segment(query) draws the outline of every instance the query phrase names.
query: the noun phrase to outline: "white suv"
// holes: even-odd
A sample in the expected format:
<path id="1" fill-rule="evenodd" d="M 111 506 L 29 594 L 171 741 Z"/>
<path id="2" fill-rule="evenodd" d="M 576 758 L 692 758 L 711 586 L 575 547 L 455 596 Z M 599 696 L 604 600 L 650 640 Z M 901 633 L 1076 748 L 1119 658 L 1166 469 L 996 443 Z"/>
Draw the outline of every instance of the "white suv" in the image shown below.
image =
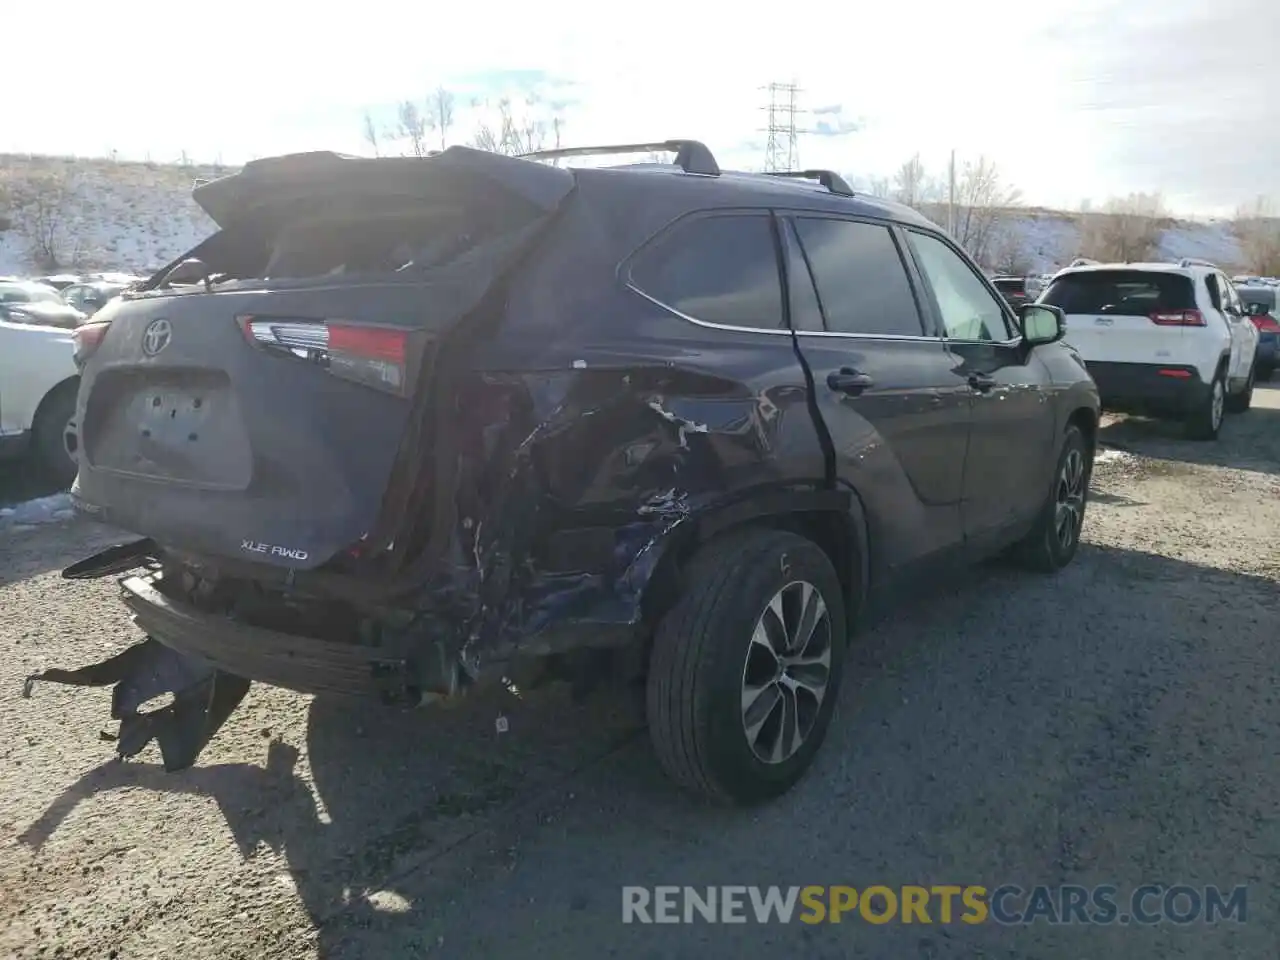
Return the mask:
<path id="1" fill-rule="evenodd" d="M 1258 334 L 1233 285 L 1222 271 L 1207 261 L 1185 259 L 1177 263 L 1097 263 L 1080 260 L 1056 274 L 1038 301 L 1062 308 L 1067 320 L 1066 341 L 1079 351 L 1098 387 L 1105 409 L 1177 417 L 1185 421 L 1190 436 L 1197 439 L 1216 439 L 1225 412 L 1242 412 L 1251 405 Z"/>
<path id="2" fill-rule="evenodd" d="M 77 472 L 71 428 L 79 380 L 74 360 L 75 348 L 71 329 L 0 319 L 0 459 L 10 456 L 32 456 L 49 479 L 62 487 L 69 487 Z"/>

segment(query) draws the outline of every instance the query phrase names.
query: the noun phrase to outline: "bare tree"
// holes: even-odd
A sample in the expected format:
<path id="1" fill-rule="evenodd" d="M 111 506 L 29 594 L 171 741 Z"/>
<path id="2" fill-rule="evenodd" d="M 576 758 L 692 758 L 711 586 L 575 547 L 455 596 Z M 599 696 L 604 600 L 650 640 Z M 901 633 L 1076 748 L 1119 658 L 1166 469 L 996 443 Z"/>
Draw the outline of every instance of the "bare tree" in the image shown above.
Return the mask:
<path id="1" fill-rule="evenodd" d="M 1280 220 L 1270 199 L 1265 197 L 1259 197 L 1250 205 L 1243 206 L 1237 211 L 1234 226 L 1244 261 L 1242 265 L 1248 272 L 1264 276 L 1280 276 Z"/>
<path id="2" fill-rule="evenodd" d="M 397 138 L 407 142 L 411 155 L 417 157 L 424 157 L 428 151 L 426 136 L 427 132 L 427 121 L 422 111 L 414 101 L 406 100 L 399 104 L 397 114 Z"/>
<path id="3" fill-rule="evenodd" d="M 473 144 L 480 149 L 507 155 L 519 155 L 533 152 L 546 148 L 558 148 L 561 144 L 564 121 L 559 113 L 552 111 L 549 115 L 545 104 L 535 95 L 528 95 L 518 110 L 509 97 L 501 98 L 496 105 L 496 123 L 482 122 L 477 126 Z"/>
<path id="4" fill-rule="evenodd" d="M 929 176 L 918 152 L 899 167 L 894 176 L 892 198 L 898 202 L 918 210 L 937 199 L 936 185 Z"/>
<path id="5" fill-rule="evenodd" d="M 74 182 L 65 171 L 50 171 L 16 184 L 13 206 L 19 223 L 30 244 L 30 254 L 38 269 L 54 270 L 75 264 L 80 257 L 80 242 L 72 223 L 74 200 Z"/>
<path id="6" fill-rule="evenodd" d="M 885 177 L 872 177 L 867 183 L 867 192 L 872 196 L 881 199 L 890 199 L 893 195 L 893 187 L 889 179 Z"/>
<path id="7" fill-rule="evenodd" d="M 997 273 L 1013 276 L 1026 276 L 1031 270 L 1032 265 L 1029 253 L 1022 237 L 1016 229 L 1006 225 L 992 245 L 991 266 Z"/>
<path id="8" fill-rule="evenodd" d="M 450 131 L 453 127 L 455 118 L 454 107 L 455 100 L 454 95 L 443 87 L 438 87 L 427 100 L 426 121 L 427 128 L 435 133 L 439 141 L 439 147 L 441 151 L 447 149 Z"/>
<path id="9" fill-rule="evenodd" d="M 1110 198 L 1100 211 L 1083 214 L 1081 218 L 1081 253 L 1085 256 L 1110 262 L 1139 262 L 1150 259 L 1157 254 L 1167 219 L 1161 196 L 1157 194 L 1134 193 L 1122 198 Z"/>
<path id="10" fill-rule="evenodd" d="M 956 180 L 956 208 L 953 232 L 956 240 L 980 263 L 988 262 L 991 245 L 1002 219 L 1006 217 L 1010 209 L 1021 203 L 1021 191 L 1005 183 L 996 163 L 981 155 L 976 161 L 966 162 Z"/>
<path id="11" fill-rule="evenodd" d="M 363 115 L 363 125 L 362 132 L 364 140 L 368 143 L 373 151 L 375 157 L 381 156 L 380 147 L 381 134 L 376 125 L 370 112 L 366 110 Z"/>

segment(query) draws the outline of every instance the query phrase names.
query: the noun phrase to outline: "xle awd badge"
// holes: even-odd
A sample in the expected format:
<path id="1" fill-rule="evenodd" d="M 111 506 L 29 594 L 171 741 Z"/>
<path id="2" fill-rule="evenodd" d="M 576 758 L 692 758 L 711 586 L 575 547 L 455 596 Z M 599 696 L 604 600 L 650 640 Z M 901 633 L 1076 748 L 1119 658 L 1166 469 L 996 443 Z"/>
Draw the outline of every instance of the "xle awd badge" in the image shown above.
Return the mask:
<path id="1" fill-rule="evenodd" d="M 299 561 L 304 561 L 309 557 L 308 551 L 253 541 L 246 539 L 242 540 L 241 549 L 249 552 Z"/>
<path id="2" fill-rule="evenodd" d="M 169 345 L 172 334 L 172 328 L 168 319 L 160 318 L 153 321 L 146 327 L 142 336 L 141 346 L 145 355 L 154 357 Z"/>

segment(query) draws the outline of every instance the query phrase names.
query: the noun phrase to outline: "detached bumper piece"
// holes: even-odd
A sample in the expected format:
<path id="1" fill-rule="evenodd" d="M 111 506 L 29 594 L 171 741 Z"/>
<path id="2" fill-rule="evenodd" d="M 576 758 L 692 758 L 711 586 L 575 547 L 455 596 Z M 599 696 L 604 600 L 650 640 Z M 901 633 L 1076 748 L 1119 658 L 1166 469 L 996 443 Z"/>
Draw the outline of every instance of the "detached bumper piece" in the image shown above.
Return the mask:
<path id="1" fill-rule="evenodd" d="M 120 722 L 116 753 L 123 759 L 135 756 L 152 740 L 157 741 L 165 770 L 172 772 L 190 767 L 247 693 L 251 681 L 222 671 L 201 658 L 184 655 L 149 637 L 107 660 L 75 670 L 51 669 L 26 678 L 22 695 L 29 699 L 36 681 L 88 687 L 113 686 L 111 717 Z M 165 694 L 173 694 L 172 703 L 144 714 L 140 709 L 147 702 Z"/>

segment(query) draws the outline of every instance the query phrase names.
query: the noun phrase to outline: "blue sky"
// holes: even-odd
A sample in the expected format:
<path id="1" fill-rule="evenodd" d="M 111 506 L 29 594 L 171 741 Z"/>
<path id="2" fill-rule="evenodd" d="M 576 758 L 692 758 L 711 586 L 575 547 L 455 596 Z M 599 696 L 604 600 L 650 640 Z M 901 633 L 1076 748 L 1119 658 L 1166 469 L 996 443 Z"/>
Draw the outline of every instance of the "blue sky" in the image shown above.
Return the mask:
<path id="1" fill-rule="evenodd" d="M 389 120 L 396 102 L 444 85 L 457 93 L 459 142 L 483 114 L 470 101 L 531 92 L 562 105 L 565 139 L 576 144 L 692 136 L 709 142 L 725 166 L 758 167 L 763 160 L 764 84 L 792 80 L 803 87 L 801 161 L 863 178 L 886 176 L 914 152 L 940 172 L 949 154 L 990 156 L 1030 202 L 1066 207 L 1133 191 L 1161 191 L 1177 212 L 1224 213 L 1260 194 L 1280 196 L 1280 56 L 1280 5 L 1252 0 L 1074 0 L 1069 7 L 1002 0 L 938 3 L 768 5 L 630 4 L 614 6 L 570 0 L 528 6 L 500 1 L 435 9 L 398 0 L 363 0 L 358 5 L 305 8 L 239 0 L 197 5 L 136 0 L 117 4 L 109 21 L 98 4 L 60 3 L 56 21 L 34 3 L 5 12 L 6 63 L 0 150 L 28 152 L 238 161 L 257 155 L 320 148 L 367 152 L 359 133 L 364 110 Z"/>

